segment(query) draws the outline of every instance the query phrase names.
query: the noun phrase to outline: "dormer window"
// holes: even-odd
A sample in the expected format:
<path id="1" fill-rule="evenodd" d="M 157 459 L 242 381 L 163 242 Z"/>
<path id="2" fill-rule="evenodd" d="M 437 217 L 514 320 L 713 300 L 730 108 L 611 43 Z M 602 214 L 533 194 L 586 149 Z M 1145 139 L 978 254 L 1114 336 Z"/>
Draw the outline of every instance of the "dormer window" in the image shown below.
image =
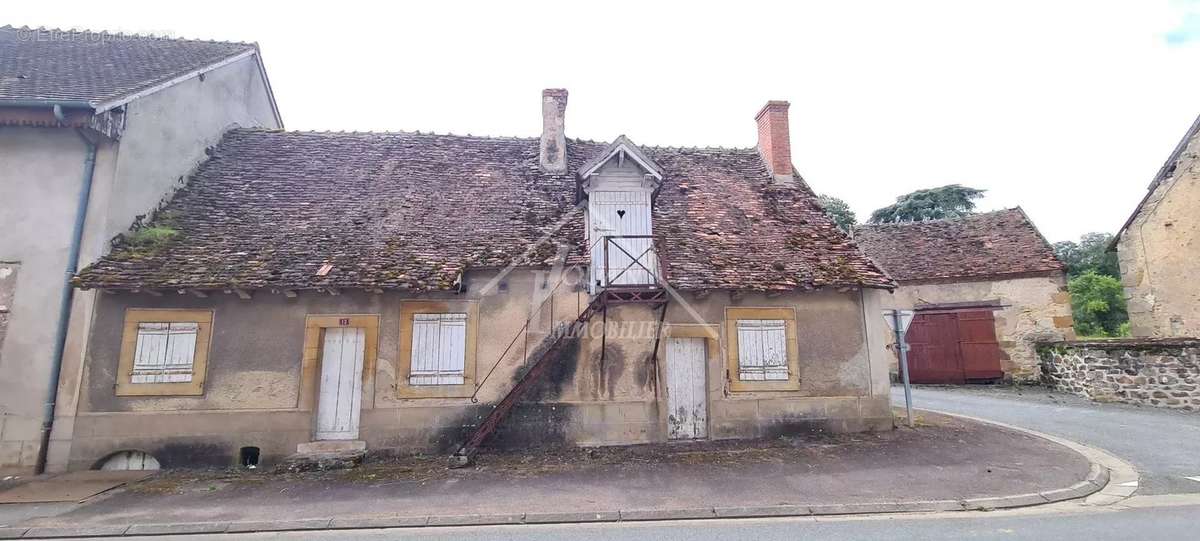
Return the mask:
<path id="1" fill-rule="evenodd" d="M 652 205 L 653 197 L 662 182 L 662 168 L 628 138 L 621 136 L 580 169 L 581 192 L 588 198 L 588 222 L 589 248 L 592 258 L 592 290 L 609 287 L 657 287 L 659 271 L 658 258 L 653 248 Z"/>

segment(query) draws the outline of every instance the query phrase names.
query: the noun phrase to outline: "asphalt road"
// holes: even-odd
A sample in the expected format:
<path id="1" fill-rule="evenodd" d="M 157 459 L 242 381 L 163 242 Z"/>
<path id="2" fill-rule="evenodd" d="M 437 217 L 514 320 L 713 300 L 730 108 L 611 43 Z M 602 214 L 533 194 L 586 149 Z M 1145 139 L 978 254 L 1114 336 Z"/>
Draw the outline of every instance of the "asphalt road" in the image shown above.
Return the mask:
<path id="1" fill-rule="evenodd" d="M 162 541 L 170 538 L 185 541 L 241 541 L 274 539 L 294 541 L 391 540 L 470 541 L 481 540 L 580 541 L 601 540 L 636 541 L 659 540 L 669 541 L 716 540 L 792 541 L 799 539 L 855 540 L 862 539 L 984 540 L 1063 539 L 1087 539 L 1091 541 L 1115 541 L 1193 538 L 1200 504 L 1193 505 L 1086 512 L 1011 514 L 964 514 L 931 517 L 915 516 L 863 519 L 821 519 L 804 518 L 720 520 L 507 526 L 267 533 L 215 536 L 171 536 L 121 539 L 125 540 Z"/>
<path id="2" fill-rule="evenodd" d="M 1099 404 L 1077 396 L 1050 392 L 1039 387 L 973 386 L 959 387 L 917 386 L 913 393 L 914 407 L 955 413 L 993 420 L 1059 436 L 1106 450 L 1134 464 L 1142 475 L 1137 495 L 1200 493 L 1200 482 L 1187 477 L 1200 477 L 1200 413 L 1175 411 L 1118 404 Z M 903 405 L 902 388 L 894 386 L 892 395 L 894 404 Z"/>

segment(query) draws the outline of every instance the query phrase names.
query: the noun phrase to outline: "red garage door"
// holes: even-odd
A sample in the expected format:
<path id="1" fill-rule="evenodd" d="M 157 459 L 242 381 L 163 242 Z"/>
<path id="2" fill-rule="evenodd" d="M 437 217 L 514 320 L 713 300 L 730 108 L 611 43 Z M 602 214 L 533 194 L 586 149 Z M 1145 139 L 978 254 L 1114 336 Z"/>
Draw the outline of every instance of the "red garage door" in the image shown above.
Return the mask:
<path id="1" fill-rule="evenodd" d="M 910 380 L 915 383 L 964 383 L 970 380 L 989 380 L 1003 377 L 1001 366 L 1002 353 L 997 342 L 992 310 L 933 310 L 917 312 L 906 335 L 906 339 L 910 346 L 909 361 Z"/>

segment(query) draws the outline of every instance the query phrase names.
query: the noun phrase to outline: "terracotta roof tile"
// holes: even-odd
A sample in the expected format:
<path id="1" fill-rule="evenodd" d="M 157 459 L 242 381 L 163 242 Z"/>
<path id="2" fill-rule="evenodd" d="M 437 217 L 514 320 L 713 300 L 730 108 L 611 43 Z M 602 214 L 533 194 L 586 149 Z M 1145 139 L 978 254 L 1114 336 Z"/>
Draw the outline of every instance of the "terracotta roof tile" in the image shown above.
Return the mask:
<path id="1" fill-rule="evenodd" d="M 1020 208 L 1015 208 L 958 218 L 907 223 L 862 225 L 856 228 L 854 238 L 868 256 L 898 282 L 946 280 L 1061 272 L 1065 266 L 1055 257 L 1053 250 Z"/>
<path id="2" fill-rule="evenodd" d="M 463 269 L 551 264 L 559 252 L 554 244 L 565 244 L 570 262 L 587 262 L 582 209 L 575 206 L 575 171 L 606 144 L 568 140 L 569 175 L 549 175 L 538 169 L 538 140 L 424 134 L 306 133 L 242 129 L 230 131 L 185 187 L 156 217 L 153 224 L 177 232 L 160 243 L 119 244 L 110 255 L 79 273 L 77 285 L 118 289 L 159 288 L 371 288 L 450 289 Z M 643 148 L 666 172 L 652 218 L 668 281 L 680 289 L 740 289 L 765 290 L 854 285 L 888 287 L 892 284 L 832 223 L 802 184 L 790 188 L 773 184 L 756 150 Z M 327 263 L 334 267 L 323 277 L 316 272 Z"/>
<path id="3" fill-rule="evenodd" d="M 131 94 L 186 73 L 218 62 L 226 58 L 256 48 L 252 44 L 176 39 L 95 32 L 18 28 L 0 26 L 0 106 L 6 101 L 49 100 L 84 101 L 95 105 Z"/>

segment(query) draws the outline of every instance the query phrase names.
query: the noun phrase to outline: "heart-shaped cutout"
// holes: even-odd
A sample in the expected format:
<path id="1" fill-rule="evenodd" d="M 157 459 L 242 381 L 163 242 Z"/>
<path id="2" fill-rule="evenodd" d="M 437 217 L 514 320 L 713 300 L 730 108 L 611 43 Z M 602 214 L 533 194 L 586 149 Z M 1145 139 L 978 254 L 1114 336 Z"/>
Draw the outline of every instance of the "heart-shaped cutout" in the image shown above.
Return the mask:
<path id="1" fill-rule="evenodd" d="M 617 213 L 620 218 L 623 218 L 626 212 L 625 210 L 618 210 Z"/>

